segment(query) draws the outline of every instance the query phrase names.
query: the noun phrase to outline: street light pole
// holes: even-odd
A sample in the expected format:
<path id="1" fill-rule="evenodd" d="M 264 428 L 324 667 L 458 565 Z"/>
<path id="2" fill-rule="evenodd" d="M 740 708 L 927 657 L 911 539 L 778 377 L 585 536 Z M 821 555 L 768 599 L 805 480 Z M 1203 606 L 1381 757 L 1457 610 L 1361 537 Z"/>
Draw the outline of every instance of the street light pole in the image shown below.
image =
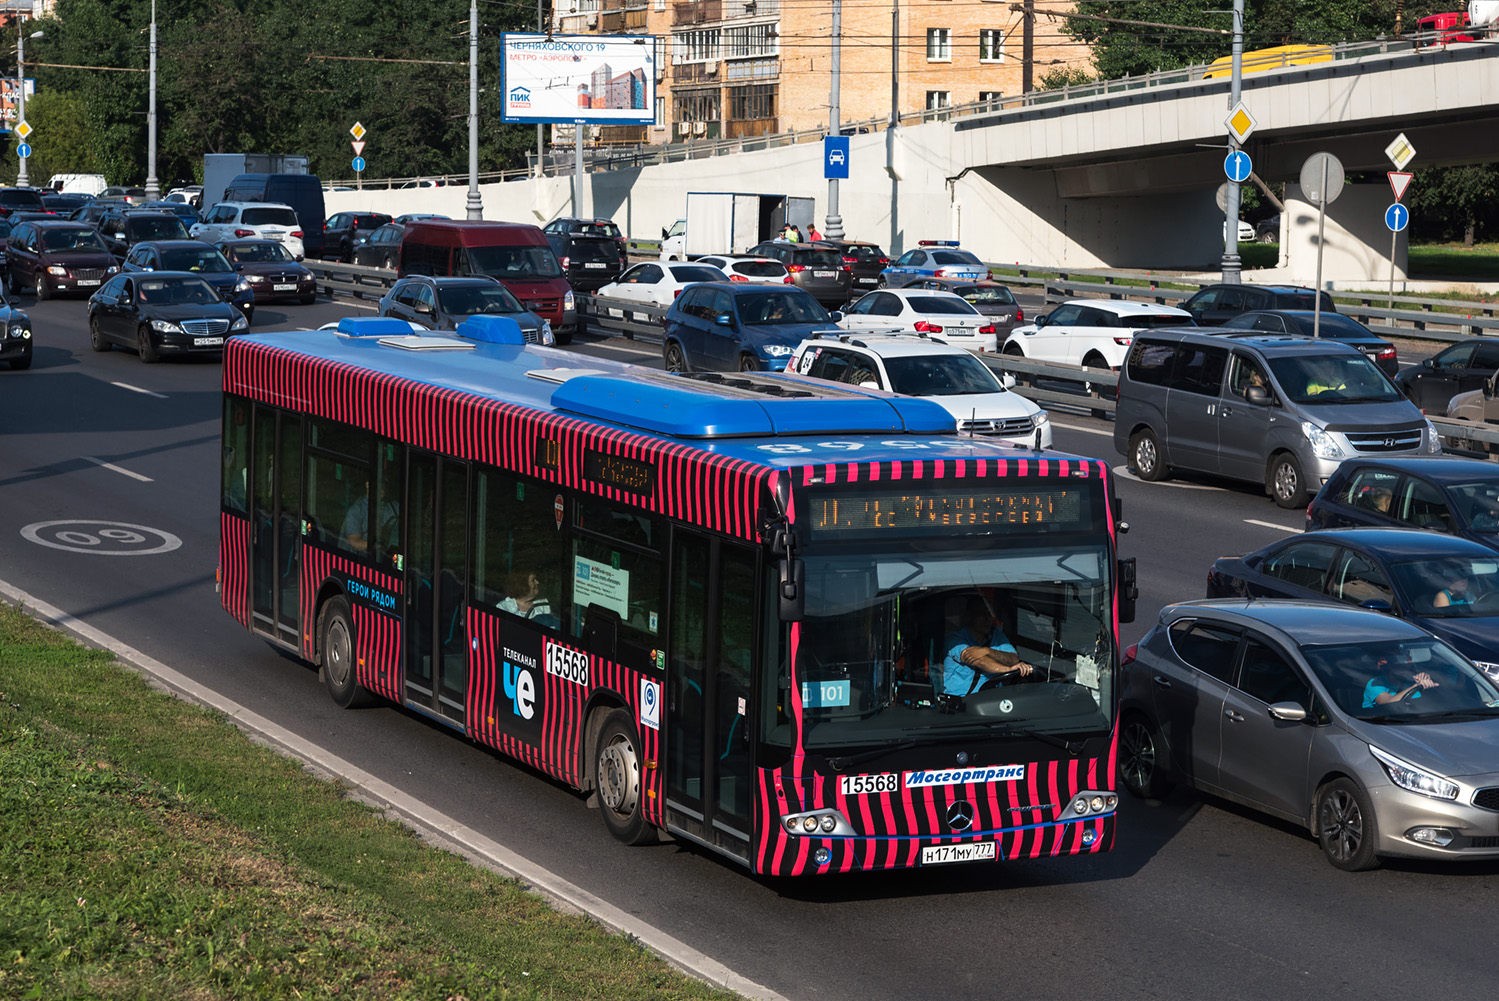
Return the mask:
<path id="1" fill-rule="evenodd" d="M 830 135 L 837 136 L 841 134 L 840 117 L 840 67 L 841 45 L 841 0 L 833 0 L 831 23 L 831 79 L 830 102 Z M 844 235 L 843 221 L 839 212 L 839 180 L 831 177 L 828 181 L 828 213 L 826 217 L 827 239 L 840 240 Z"/>
<path id="2" fill-rule="evenodd" d="M 482 199 L 479 191 L 478 180 L 479 147 L 478 124 L 479 91 L 478 80 L 479 18 L 477 0 L 471 0 L 470 8 L 469 67 L 469 112 L 468 116 L 469 144 L 469 184 L 466 202 L 466 217 L 470 220 L 482 220 Z"/>
<path id="3" fill-rule="evenodd" d="M 1221 263 L 1221 280 L 1227 284 L 1241 283 L 1241 260 L 1237 249 L 1240 202 L 1240 183 L 1231 179 L 1226 183 L 1224 251 Z M 1243 36 L 1244 0 L 1234 0 L 1231 87 L 1229 102 L 1230 111 L 1240 103 L 1241 95 Z M 1230 136 L 1229 149 L 1230 155 L 1239 148 L 1238 141 Z"/>
<path id="4" fill-rule="evenodd" d="M 157 65 L 157 41 L 156 0 L 152 0 L 149 46 L 149 90 L 147 123 L 148 127 L 148 160 L 145 187 L 147 201 L 155 201 L 160 197 L 160 191 L 157 173 L 157 124 L 156 101 Z"/>
<path id="5" fill-rule="evenodd" d="M 18 78 L 17 100 L 18 104 L 18 125 L 26 121 L 25 98 L 24 45 L 27 36 L 24 30 L 24 22 L 22 22 L 23 27 L 18 36 L 17 54 Z M 16 187 L 29 187 L 29 177 L 26 158 L 19 158 Z M 30 34 L 31 38 L 42 38 L 45 32 L 37 31 Z"/>

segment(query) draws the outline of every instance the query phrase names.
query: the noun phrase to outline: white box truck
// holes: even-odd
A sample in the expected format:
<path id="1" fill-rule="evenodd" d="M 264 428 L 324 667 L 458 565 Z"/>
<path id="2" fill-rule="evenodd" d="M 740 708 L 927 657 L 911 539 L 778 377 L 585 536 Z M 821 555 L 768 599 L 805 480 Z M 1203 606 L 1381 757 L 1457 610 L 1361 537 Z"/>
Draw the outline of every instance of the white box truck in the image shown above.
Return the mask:
<path id="1" fill-rule="evenodd" d="M 686 215 L 668 230 L 663 230 L 661 260 L 695 259 L 709 254 L 741 254 L 763 241 L 776 238 L 784 224 L 798 225 L 805 234 L 814 219 L 816 202 L 812 197 L 726 192 L 695 192 L 687 194 Z"/>
<path id="2" fill-rule="evenodd" d="M 238 175 L 246 173 L 264 173 L 309 174 L 310 158 L 304 155 L 258 154 L 232 153 L 228 154 L 205 154 L 204 159 L 202 206 L 205 209 L 222 200 L 225 188 Z"/>

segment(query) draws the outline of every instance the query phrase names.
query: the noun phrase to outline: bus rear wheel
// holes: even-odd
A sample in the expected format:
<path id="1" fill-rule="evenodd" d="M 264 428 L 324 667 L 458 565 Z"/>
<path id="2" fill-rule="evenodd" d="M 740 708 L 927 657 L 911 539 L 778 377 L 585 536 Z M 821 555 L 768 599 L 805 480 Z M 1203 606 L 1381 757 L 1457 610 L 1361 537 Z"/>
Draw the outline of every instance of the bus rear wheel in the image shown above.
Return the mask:
<path id="1" fill-rule="evenodd" d="M 615 710 L 606 718 L 598 739 L 593 780 L 605 826 L 614 837 L 628 845 L 646 844 L 655 840 L 655 829 L 645 820 L 644 811 L 642 755 L 631 715 L 623 710 Z"/>
<path id="2" fill-rule="evenodd" d="M 357 682 L 355 667 L 355 642 L 351 616 L 347 600 L 338 596 L 325 605 L 319 620 L 320 654 L 320 672 L 332 700 L 341 708 L 350 709 L 370 705 L 373 701 L 372 695 Z"/>

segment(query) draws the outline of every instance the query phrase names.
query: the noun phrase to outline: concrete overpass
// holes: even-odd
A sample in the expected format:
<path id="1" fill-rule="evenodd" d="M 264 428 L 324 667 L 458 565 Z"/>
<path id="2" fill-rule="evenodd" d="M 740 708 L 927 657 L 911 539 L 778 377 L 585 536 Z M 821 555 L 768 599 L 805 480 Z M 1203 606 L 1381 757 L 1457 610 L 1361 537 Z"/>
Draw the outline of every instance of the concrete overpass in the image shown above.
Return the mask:
<path id="1" fill-rule="evenodd" d="M 1222 250 L 1221 221 L 1213 196 L 1222 176 L 1229 81 L 1214 79 L 1087 96 L 852 137 L 851 178 L 840 187 L 845 226 L 852 238 L 875 240 L 895 254 L 925 238 L 957 238 L 986 260 L 1052 263 L 1072 267 L 1215 268 Z M 1315 213 L 1297 201 L 1294 181 L 1306 156 L 1321 149 L 1336 154 L 1350 172 L 1391 170 L 1382 149 L 1402 131 L 1419 151 L 1414 166 L 1499 160 L 1499 43 L 1482 42 L 1384 52 L 1249 75 L 1243 80 L 1243 99 L 1261 124 L 1247 145 L 1261 179 L 1289 182 L 1281 276 L 1311 280 Z M 756 191 L 806 195 L 825 200 L 819 143 L 589 174 L 580 206 L 573 206 L 569 178 L 536 178 L 483 186 L 485 217 L 539 222 L 571 212 L 612 216 L 632 236 L 652 236 L 681 215 L 686 191 Z M 1329 211 L 1325 277 L 1348 280 L 1388 277 L 1390 238 L 1381 221 L 1390 194 L 1383 184 L 1351 188 Z M 330 193 L 329 210 L 368 208 L 389 212 L 436 211 L 462 218 L 464 188 Z M 1403 273 L 1403 248 L 1397 248 L 1397 270 Z"/>

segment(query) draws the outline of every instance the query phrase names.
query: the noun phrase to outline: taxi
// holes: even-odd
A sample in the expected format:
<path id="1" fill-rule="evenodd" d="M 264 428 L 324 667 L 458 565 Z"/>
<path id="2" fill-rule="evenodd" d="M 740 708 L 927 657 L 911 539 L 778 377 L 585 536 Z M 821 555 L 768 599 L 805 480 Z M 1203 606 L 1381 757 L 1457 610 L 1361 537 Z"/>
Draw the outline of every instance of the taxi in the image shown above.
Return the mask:
<path id="1" fill-rule="evenodd" d="M 959 249 L 959 241 L 945 241 L 924 240 L 918 242 L 918 248 L 907 252 L 879 274 L 878 286 L 884 288 L 899 288 L 921 279 L 930 278 L 946 278 L 972 281 L 993 280 L 993 276 L 986 265 L 970 252 Z"/>

